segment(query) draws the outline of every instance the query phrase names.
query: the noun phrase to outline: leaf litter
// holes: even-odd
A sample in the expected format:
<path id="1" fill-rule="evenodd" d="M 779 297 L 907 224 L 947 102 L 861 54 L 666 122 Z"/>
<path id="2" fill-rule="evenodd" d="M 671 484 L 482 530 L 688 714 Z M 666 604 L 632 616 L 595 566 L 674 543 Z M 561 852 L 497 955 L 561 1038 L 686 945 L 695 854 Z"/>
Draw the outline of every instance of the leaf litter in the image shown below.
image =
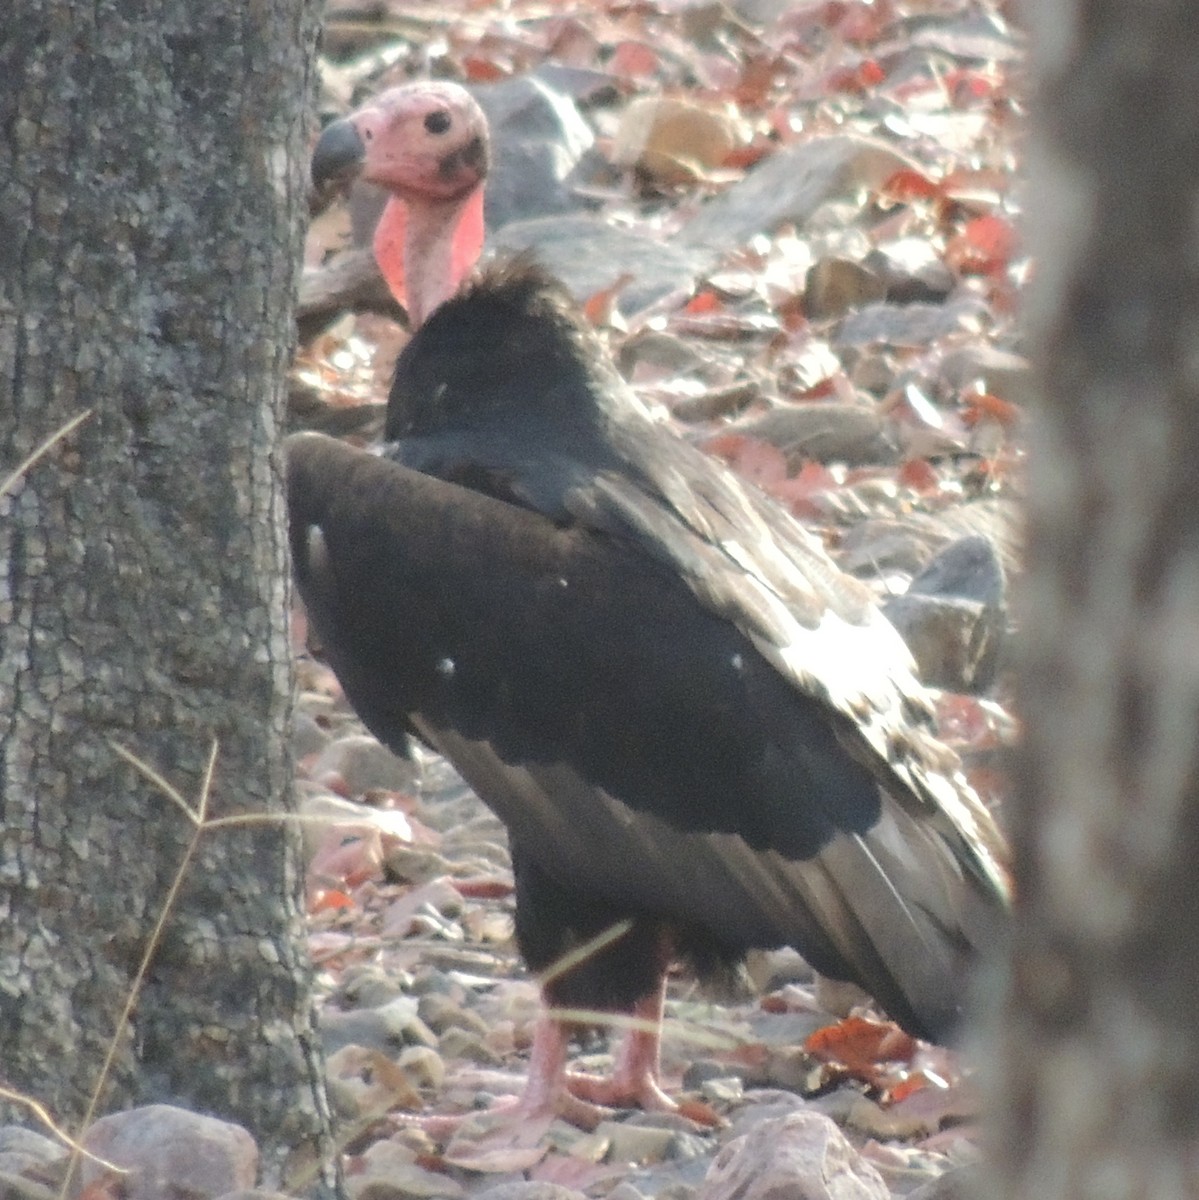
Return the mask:
<path id="1" fill-rule="evenodd" d="M 1027 374 L 1015 304 L 1030 269 L 1018 239 L 1024 41 L 1000 4 L 977 0 L 831 0 L 818 3 L 615 0 L 566 8 L 535 0 L 383 3 L 330 5 L 322 69 L 322 110 L 332 118 L 372 91 L 413 78 L 450 77 L 487 91 L 529 77 L 586 123 L 594 139 L 566 176 L 565 209 L 530 220 L 514 211 L 492 237 L 506 247 L 532 246 L 573 290 L 631 384 L 657 414 L 790 507 L 885 602 L 962 535 L 983 533 L 1007 572 L 1016 566 L 1024 451 L 1022 393 Z M 834 1026 L 815 980 L 795 955 L 755 956 L 761 999 L 718 1004 L 683 979 L 671 980 L 663 1054 L 664 1084 L 685 1103 L 680 1114 L 617 1114 L 612 1128 L 588 1133 L 557 1122 L 519 1141 L 465 1127 L 448 1146 L 389 1112 L 466 1110 L 521 1086 L 538 998 L 511 945 L 512 883 L 503 828 L 442 761 L 420 750 L 366 787 L 337 773 L 338 747 L 363 734 L 327 669 L 303 659 L 301 707 L 312 740 L 299 783 L 309 806 L 338 795 L 351 809 L 334 815 L 310 848 L 310 936 L 331 1029 L 361 1019 L 330 1064 L 331 1086 L 358 1133 L 346 1181 L 351 1195 L 465 1195 L 522 1179 L 599 1194 L 695 1196 L 709 1162 L 734 1133 L 802 1103 L 832 1117 L 900 1195 L 970 1154 L 974 1097 L 958 1056 L 914 1041 L 852 1001 L 846 1022 Z M 326 427 L 331 413 L 362 414 L 361 440 L 377 429 L 390 364 L 406 337 L 402 323 L 346 302 L 344 314 L 303 341 L 293 373 L 294 424 Z M 1003 674 L 985 694 L 939 690 L 940 725 L 989 802 L 1003 802 L 1002 754 L 1017 734 Z M 316 277 L 364 242 L 345 208 L 337 203 L 313 222 L 305 269 Z M 555 257 L 555 240 L 585 227 L 597 254 Z M 609 1038 L 580 1048 L 602 1069 Z"/>

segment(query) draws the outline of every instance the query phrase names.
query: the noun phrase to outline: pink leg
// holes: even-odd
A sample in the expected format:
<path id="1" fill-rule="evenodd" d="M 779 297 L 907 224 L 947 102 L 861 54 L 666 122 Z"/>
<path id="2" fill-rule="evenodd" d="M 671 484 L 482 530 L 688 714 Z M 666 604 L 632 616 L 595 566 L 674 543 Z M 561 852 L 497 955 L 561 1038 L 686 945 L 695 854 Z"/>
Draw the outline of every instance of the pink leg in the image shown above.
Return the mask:
<path id="1" fill-rule="evenodd" d="M 432 1137 L 439 1140 L 450 1138 L 465 1122 L 481 1118 L 499 1117 L 506 1124 L 510 1121 L 518 1139 L 523 1142 L 529 1136 L 540 1137 L 554 1117 L 560 1117 L 583 1129 L 590 1130 L 611 1114 L 610 1110 L 573 1093 L 573 1084 L 580 1079 L 601 1085 L 606 1081 L 584 1076 L 568 1076 L 566 1069 L 569 1046 L 569 1034 L 564 1024 L 543 1013 L 534 1026 L 527 1080 L 520 1096 L 505 1096 L 483 1110 L 441 1115 L 395 1114 L 396 1124 L 421 1127 Z"/>
<path id="2" fill-rule="evenodd" d="M 630 1030 L 625 1034 L 610 1078 L 568 1072 L 569 1027 L 546 1013 L 538 1018 L 533 1034 L 527 1081 L 520 1096 L 501 1099 L 484 1111 L 450 1115 L 402 1116 L 399 1123 L 423 1127 L 433 1138 L 449 1137 L 466 1120 L 484 1115 L 503 1114 L 528 1132 L 546 1125 L 558 1116 L 584 1129 L 592 1129 L 616 1107 L 641 1107 L 648 1111 L 675 1111 L 678 1107 L 658 1085 L 661 1018 L 664 1010 L 665 980 L 659 990 L 635 1004 L 632 1015 L 650 1027 Z"/>
<path id="3" fill-rule="evenodd" d="M 634 1028 L 626 1032 L 616 1058 L 612 1075 L 608 1080 L 588 1075 L 566 1074 L 566 1086 L 574 1096 L 593 1103 L 613 1107 L 640 1107 L 647 1111 L 675 1111 L 679 1106 L 662 1091 L 658 1082 L 660 1063 L 660 1037 L 665 995 L 665 978 L 656 992 L 638 1001 L 631 1015 L 650 1026 L 646 1029 Z"/>

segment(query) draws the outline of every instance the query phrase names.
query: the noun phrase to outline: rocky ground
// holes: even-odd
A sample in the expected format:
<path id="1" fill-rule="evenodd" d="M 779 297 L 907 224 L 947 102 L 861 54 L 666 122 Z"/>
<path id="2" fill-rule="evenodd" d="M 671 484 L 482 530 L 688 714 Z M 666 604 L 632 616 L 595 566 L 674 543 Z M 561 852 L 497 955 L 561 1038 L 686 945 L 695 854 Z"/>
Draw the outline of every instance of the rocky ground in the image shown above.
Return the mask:
<path id="1" fill-rule="evenodd" d="M 819 532 L 844 568 L 872 584 L 940 694 L 943 733 L 967 758 L 974 782 L 998 805 L 1013 723 L 1005 706 L 1006 580 L 1015 565 L 1026 368 L 1013 311 L 1027 268 L 1014 237 L 1021 41 L 997 5 L 947 0 L 925 3 L 600 5 L 565 13 L 516 3 L 502 15 L 468 6 L 432 18 L 393 8 L 440 37 L 392 39 L 388 62 L 363 29 L 331 13 L 326 105 L 331 116 L 379 86 L 433 73 L 471 81 L 492 122 L 498 152 L 488 200 L 489 247 L 498 254 L 530 249 L 562 276 L 606 335 L 624 374 L 664 419 L 759 483 Z M 469 1120 L 449 1138 L 377 1112 L 458 1113 L 520 1088 L 537 996 L 511 948 L 511 901 L 503 830 L 443 763 L 417 750 L 403 763 L 363 738 L 327 673 L 310 661 L 303 670 L 301 757 L 310 808 L 344 813 L 313 849 L 313 950 L 328 996 L 323 1020 L 335 1090 L 348 1118 L 366 1129 L 352 1148 L 351 1191 L 436 1196 L 552 1184 L 596 1195 L 706 1197 L 804 1184 L 803 1195 L 896 1195 L 952 1186 L 953 1168 L 974 1158 L 975 1092 L 957 1057 L 869 1025 L 843 1027 L 831 1048 L 811 1037 L 854 1001 L 821 989 L 797 959 L 771 955 L 754 964 L 763 995 L 720 1003 L 682 977 L 672 982 L 664 1054 L 666 1083 L 683 1102 L 679 1115 L 619 1113 L 592 1131 Z M 390 362 L 404 335 L 356 276 L 353 316 L 312 336 L 297 366 L 297 422 L 372 437 Z M 314 223 L 305 296 L 327 302 L 364 248 L 379 200 L 360 188 Z M 578 1048 L 582 1064 L 603 1068 L 607 1035 Z"/>
<path id="2" fill-rule="evenodd" d="M 1022 44 L 998 5 L 962 0 L 922 3 L 599 5 L 570 13 L 517 3 L 501 14 L 466 6 L 429 18 L 408 7 L 389 10 L 439 36 L 373 42 L 362 26 L 330 14 L 326 106 L 332 117 L 375 88 L 430 73 L 468 80 L 491 118 L 498 152 L 487 207 L 493 252 L 531 249 L 565 279 L 605 335 L 624 374 L 663 418 L 764 487 L 816 529 L 844 568 L 871 583 L 939 692 L 943 734 L 966 756 L 975 784 L 998 806 L 1013 723 L 1005 705 L 1006 580 L 1016 564 L 1026 364 L 1013 311 L 1027 268 L 1014 236 Z M 538 995 L 511 948 L 511 900 L 503 829 L 443 763 L 417 750 L 403 763 L 363 738 L 328 674 L 311 661 L 304 668 L 300 751 L 308 806 L 343 820 L 312 846 L 313 951 L 328 997 L 323 1017 L 335 1092 L 347 1118 L 365 1130 L 351 1146 L 352 1192 L 438 1195 L 567 1187 L 593 1195 L 713 1198 L 779 1188 L 803 1196 L 951 1194 L 958 1166 L 974 1159 L 975 1091 L 958 1058 L 871 1024 L 841 1026 L 831 1046 L 813 1036 L 855 999 L 829 994 L 794 957 L 766 956 L 754 964 L 762 995 L 724 1002 L 702 996 L 685 977 L 672 981 L 664 1053 L 665 1081 L 682 1103 L 680 1114 L 619 1113 L 590 1131 L 472 1119 L 447 1138 L 403 1117 L 374 1122 L 375 1113 L 459 1113 L 519 1089 Z M 362 256 L 379 200 L 361 188 L 314 223 L 305 296 L 315 324 L 349 301 L 358 313 L 312 335 L 297 365 L 295 422 L 367 440 L 377 432 L 389 363 L 403 337 Z M 578 1050 L 582 1064 L 603 1068 L 609 1039 L 602 1031 Z"/>
<path id="3" fill-rule="evenodd" d="M 963 754 L 977 788 L 1001 807 L 1004 751 L 1015 731 L 1006 703 L 1007 579 L 1016 565 L 1027 368 L 1015 313 L 1028 266 L 1017 241 L 1022 42 L 1001 4 L 978 0 L 832 0 L 826 3 L 688 0 L 560 6 L 516 0 L 504 5 L 332 3 L 324 42 L 322 112 L 332 118 L 377 87 L 431 74 L 470 82 L 492 120 L 498 156 L 487 203 L 493 251 L 533 250 L 568 283 L 607 338 L 623 373 L 665 420 L 771 492 L 821 535 L 842 566 L 872 585 L 938 691 L 943 736 Z M 538 995 L 511 946 L 511 880 L 504 830 L 443 762 L 417 748 L 398 759 L 366 736 L 320 662 L 301 656 L 296 745 L 308 842 L 312 956 L 319 978 L 330 1087 L 345 1130 L 348 1186 L 354 1200 L 489 1194 L 492 1200 L 694 1198 L 955 1196 L 976 1153 L 976 1092 L 961 1059 L 866 1019 L 813 1038 L 855 1001 L 822 989 L 793 955 L 763 956 L 752 965 L 761 993 L 724 1001 L 703 996 L 686 977 L 671 981 L 664 1046 L 665 1085 L 682 1103 L 679 1114 L 616 1113 L 589 1131 L 558 1122 L 532 1129 L 472 1118 L 449 1136 L 425 1118 L 470 1111 L 520 1088 Z M 320 211 L 310 234 L 291 422 L 368 441 L 377 431 L 391 363 L 406 334 L 366 251 L 379 198 L 362 189 Z M 241 1134 L 189 1114 L 143 1110 L 117 1116 L 98 1144 L 204 1141 L 203 1168 L 173 1183 L 199 1197 L 252 1187 L 254 1159 Z M 61 1150 L 23 1130 L 0 1130 L 0 1192 L 44 1200 Z M 609 1039 L 603 1029 L 577 1051 L 581 1065 L 603 1069 Z"/>
<path id="4" fill-rule="evenodd" d="M 432 1136 L 408 1114 L 465 1112 L 520 1089 L 538 994 L 512 947 L 510 879 L 504 830 L 441 759 L 415 749 L 411 761 L 397 759 L 360 731 L 322 667 L 308 663 L 301 726 L 306 811 L 334 822 L 311 835 L 312 950 L 325 994 L 322 1022 L 335 1101 L 350 1124 L 363 1130 L 352 1142 L 350 1192 L 372 1196 L 455 1196 L 533 1182 L 633 1200 L 638 1196 L 718 1197 L 742 1190 L 740 1157 L 755 1163 L 753 1188 L 768 1187 L 771 1169 L 787 1179 L 801 1162 L 827 1180 L 812 1195 L 838 1195 L 836 1180 L 860 1177 L 861 1196 L 908 1195 L 975 1156 L 973 1121 L 977 1099 L 956 1055 L 913 1042 L 882 1023 L 845 1026 L 828 1062 L 811 1038 L 857 997 L 828 994 L 794 955 L 762 956 L 754 965 L 766 994 L 722 1002 L 703 996 L 686 977 L 671 981 L 664 1049 L 664 1081 L 682 1104 L 680 1114 L 616 1113 L 588 1132 L 559 1121 L 534 1127 L 491 1116 L 466 1122 L 450 1136 Z M 602 1071 L 609 1063 L 607 1030 L 579 1048 L 579 1065 Z"/>

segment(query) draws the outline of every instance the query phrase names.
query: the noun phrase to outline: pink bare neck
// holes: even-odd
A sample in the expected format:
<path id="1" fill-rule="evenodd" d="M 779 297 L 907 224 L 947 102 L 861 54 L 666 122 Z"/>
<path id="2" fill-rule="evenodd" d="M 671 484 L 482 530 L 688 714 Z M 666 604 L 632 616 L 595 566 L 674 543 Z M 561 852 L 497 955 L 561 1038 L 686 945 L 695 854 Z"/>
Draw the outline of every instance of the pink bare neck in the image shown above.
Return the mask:
<path id="1" fill-rule="evenodd" d="M 475 266 L 481 254 L 484 237 L 484 190 L 481 184 L 463 196 L 452 199 L 391 195 L 376 229 L 373 246 L 379 267 L 394 296 L 406 309 L 412 329 L 418 328 L 439 305 L 455 293 Z"/>

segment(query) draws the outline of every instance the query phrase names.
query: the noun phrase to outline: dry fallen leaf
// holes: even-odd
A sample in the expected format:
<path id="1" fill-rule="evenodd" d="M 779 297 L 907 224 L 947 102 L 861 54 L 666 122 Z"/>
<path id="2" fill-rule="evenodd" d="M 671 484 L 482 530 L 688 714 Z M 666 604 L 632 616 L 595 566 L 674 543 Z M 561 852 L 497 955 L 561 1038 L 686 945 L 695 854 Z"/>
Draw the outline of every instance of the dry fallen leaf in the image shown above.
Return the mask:
<path id="1" fill-rule="evenodd" d="M 879 1022 L 860 1017 L 851 1017 L 819 1030 L 807 1039 L 804 1050 L 823 1061 L 840 1062 L 848 1066 L 873 1065 L 883 1061 L 909 1061 L 916 1050 L 916 1041 L 892 1022 Z"/>
<path id="2" fill-rule="evenodd" d="M 622 118 L 614 139 L 611 155 L 614 165 L 626 169 L 638 169 L 658 184 L 673 185 L 697 182 L 724 165 L 735 148 L 749 141 L 748 131 L 732 107 L 708 105 L 670 97 L 643 97 L 630 104 Z"/>

